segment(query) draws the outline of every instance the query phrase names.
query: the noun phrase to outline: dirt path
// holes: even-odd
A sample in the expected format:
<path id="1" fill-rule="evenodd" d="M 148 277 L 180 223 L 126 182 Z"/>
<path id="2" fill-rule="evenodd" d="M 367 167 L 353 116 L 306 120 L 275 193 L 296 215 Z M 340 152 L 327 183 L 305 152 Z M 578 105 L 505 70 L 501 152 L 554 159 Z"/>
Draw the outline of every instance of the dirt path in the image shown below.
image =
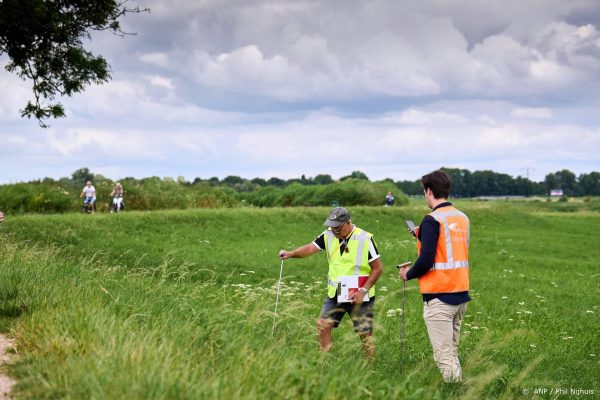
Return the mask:
<path id="1" fill-rule="evenodd" d="M 14 349 L 14 342 L 8 338 L 4 335 L 0 334 L 0 365 L 10 362 L 13 355 L 8 349 Z M 6 375 L 0 371 L 0 400 L 7 400 L 11 398 L 9 394 L 13 385 L 16 383 L 12 378 Z"/>

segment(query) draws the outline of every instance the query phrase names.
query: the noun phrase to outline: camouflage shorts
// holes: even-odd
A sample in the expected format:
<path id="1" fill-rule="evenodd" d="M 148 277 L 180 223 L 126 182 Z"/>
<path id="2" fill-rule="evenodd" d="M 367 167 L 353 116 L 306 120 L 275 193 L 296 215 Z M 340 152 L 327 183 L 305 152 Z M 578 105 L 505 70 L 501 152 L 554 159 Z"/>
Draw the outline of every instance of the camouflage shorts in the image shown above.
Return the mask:
<path id="1" fill-rule="evenodd" d="M 370 301 L 359 304 L 345 303 L 337 303 L 335 298 L 326 297 L 320 313 L 320 318 L 332 321 L 334 323 L 334 327 L 337 327 L 346 313 L 351 316 L 355 332 L 362 334 L 372 333 L 373 329 L 374 308 L 375 298 L 371 298 Z"/>

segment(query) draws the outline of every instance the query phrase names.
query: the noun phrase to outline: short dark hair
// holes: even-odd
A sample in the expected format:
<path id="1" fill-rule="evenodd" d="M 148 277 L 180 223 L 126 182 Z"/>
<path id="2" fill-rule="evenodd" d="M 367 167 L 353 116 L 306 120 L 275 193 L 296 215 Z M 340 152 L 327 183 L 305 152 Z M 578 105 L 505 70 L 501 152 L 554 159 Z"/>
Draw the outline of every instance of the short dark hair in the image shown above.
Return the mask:
<path id="1" fill-rule="evenodd" d="M 445 198 L 449 198 L 451 182 L 449 175 L 445 171 L 441 170 L 437 170 L 423 176 L 422 175 L 421 182 L 424 190 L 431 189 L 433 194 L 436 199 Z"/>

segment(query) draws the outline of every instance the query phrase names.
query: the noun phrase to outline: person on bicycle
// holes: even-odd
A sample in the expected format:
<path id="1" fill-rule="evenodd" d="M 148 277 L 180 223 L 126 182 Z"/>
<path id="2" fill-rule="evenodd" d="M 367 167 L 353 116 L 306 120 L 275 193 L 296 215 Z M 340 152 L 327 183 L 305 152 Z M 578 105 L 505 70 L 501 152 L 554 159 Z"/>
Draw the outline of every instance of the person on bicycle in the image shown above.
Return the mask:
<path id="1" fill-rule="evenodd" d="M 111 212 L 118 212 L 122 209 L 123 203 L 123 195 L 124 193 L 122 185 L 118 182 L 117 182 L 112 191 L 110 195 L 112 198 L 112 204 L 110 213 Z"/>
<path id="2" fill-rule="evenodd" d="M 90 208 L 92 213 L 95 212 L 96 192 L 92 182 L 88 180 L 85 187 L 82 190 L 80 197 L 84 199 L 82 207 L 82 211 L 86 211 L 86 209 Z"/>

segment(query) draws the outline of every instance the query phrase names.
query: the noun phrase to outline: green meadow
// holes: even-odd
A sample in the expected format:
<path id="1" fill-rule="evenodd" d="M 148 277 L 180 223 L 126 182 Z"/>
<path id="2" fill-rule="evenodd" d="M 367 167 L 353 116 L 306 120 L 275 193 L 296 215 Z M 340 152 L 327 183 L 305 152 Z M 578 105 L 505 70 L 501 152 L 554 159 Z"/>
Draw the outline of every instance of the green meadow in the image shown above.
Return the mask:
<path id="1" fill-rule="evenodd" d="M 312 241 L 320 232 L 329 208 L 226 209 L 138 212 L 86 215 L 78 214 L 9 216 L 0 227 L 0 331 L 16 340 L 15 361 L 2 368 L 19 382 L 12 391 L 16 398 L 129 399 L 227 399 L 244 398 L 335 399 L 556 398 L 551 389 L 595 391 L 579 398 L 599 397 L 600 345 L 600 214 L 597 200 L 577 203 L 459 201 L 455 204 L 469 215 L 472 224 L 470 257 L 472 298 L 462 328 L 460 352 L 466 382 L 459 384 L 444 384 L 436 368 L 422 318 L 422 304 L 416 281 L 409 281 L 406 288 L 406 333 L 404 371 L 400 370 L 400 346 L 402 285 L 394 265 L 416 258 L 415 243 L 404 227 L 405 218 L 419 222 L 428 211 L 421 199 L 401 207 L 352 207 L 354 223 L 373 233 L 383 259 L 384 272 L 377 285 L 375 328 L 377 359 L 372 367 L 362 360 L 359 342 L 347 317 L 335 332 L 332 352 L 322 354 L 317 348 L 315 323 L 324 297 L 327 268 L 324 253 L 305 259 L 285 260 L 274 338 L 271 336 L 280 263 L 277 253 Z"/>

